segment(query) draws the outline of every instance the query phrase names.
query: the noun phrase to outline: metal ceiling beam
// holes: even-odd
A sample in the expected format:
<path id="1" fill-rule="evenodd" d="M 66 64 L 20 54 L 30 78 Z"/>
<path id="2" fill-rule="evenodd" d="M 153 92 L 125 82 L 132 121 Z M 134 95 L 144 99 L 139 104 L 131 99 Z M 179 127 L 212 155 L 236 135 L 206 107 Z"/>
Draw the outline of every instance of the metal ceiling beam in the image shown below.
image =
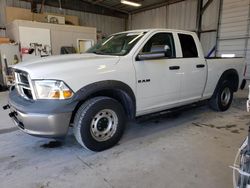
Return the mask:
<path id="1" fill-rule="evenodd" d="M 208 0 L 204 6 L 202 7 L 201 14 L 203 14 L 213 1 L 214 0 Z"/>
<path id="2" fill-rule="evenodd" d="M 202 23 L 203 15 L 204 13 L 211 4 L 214 1 L 212 0 L 208 0 L 203 7 L 203 0 L 198 0 L 197 9 L 197 33 L 199 38 L 201 37 L 201 33 L 205 33 L 204 32 L 202 29 Z M 211 31 L 214 32 L 214 31 L 215 30 Z"/>
<path id="3" fill-rule="evenodd" d="M 116 17 L 123 18 L 128 18 L 128 13 L 124 12 L 125 11 L 116 10 L 113 8 L 107 7 L 96 3 L 92 3 L 82 0 L 61 0 L 63 10 L 64 9 L 68 9 L 72 10 L 81 11 L 98 14 Z M 55 7 L 59 7 L 59 1 L 57 0 L 47 0 L 49 1 L 45 1 L 45 5 Z M 19 0 L 21 1 L 32 2 L 36 2 L 37 4 L 41 4 L 42 2 L 42 0 Z"/>
<path id="4" fill-rule="evenodd" d="M 162 2 L 147 6 L 137 9 L 133 11 L 130 11 L 130 14 L 134 14 L 145 11 L 161 7 L 176 3 L 181 2 L 186 0 L 165 0 L 163 1 Z"/>
<path id="5" fill-rule="evenodd" d="M 89 3 L 95 5 L 95 6 L 98 5 L 105 8 L 117 11 L 122 13 L 129 14 L 129 12 L 124 10 L 119 9 L 112 6 L 108 6 L 101 3 L 105 0 L 100 0 L 92 1 L 90 2 L 85 0 L 81 0 L 81 1 Z"/>
<path id="6" fill-rule="evenodd" d="M 197 9 L 197 21 L 196 19 L 197 23 L 196 22 L 197 29 L 196 27 L 198 37 L 200 38 L 201 37 L 202 25 L 202 14 L 203 4 L 203 0 L 198 0 Z"/>

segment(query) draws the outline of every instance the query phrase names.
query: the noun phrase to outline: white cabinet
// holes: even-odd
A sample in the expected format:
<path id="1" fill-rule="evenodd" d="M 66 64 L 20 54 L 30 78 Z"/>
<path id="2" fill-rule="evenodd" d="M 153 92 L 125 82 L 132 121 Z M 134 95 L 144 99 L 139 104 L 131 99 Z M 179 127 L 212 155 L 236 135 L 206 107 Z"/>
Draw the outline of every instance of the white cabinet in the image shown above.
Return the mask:
<path id="1" fill-rule="evenodd" d="M 20 43 L 21 49 L 25 50 L 25 48 L 31 49 L 31 43 L 39 44 L 42 47 L 37 49 L 41 51 L 51 51 L 51 55 L 60 55 L 61 47 L 66 46 L 74 47 L 77 52 L 85 51 L 87 47 L 92 46 L 96 41 L 97 34 L 96 32 L 96 28 L 92 27 L 88 27 L 67 25 L 54 24 L 29 21 L 21 20 L 16 20 L 6 26 L 6 35 L 17 42 Z M 86 42 L 79 44 L 79 39 Z M 23 54 L 25 53 L 22 51 L 20 52 Z M 35 49 L 33 53 L 36 53 Z M 50 56 L 50 53 L 46 54 Z M 40 53 L 37 54 L 40 55 Z"/>

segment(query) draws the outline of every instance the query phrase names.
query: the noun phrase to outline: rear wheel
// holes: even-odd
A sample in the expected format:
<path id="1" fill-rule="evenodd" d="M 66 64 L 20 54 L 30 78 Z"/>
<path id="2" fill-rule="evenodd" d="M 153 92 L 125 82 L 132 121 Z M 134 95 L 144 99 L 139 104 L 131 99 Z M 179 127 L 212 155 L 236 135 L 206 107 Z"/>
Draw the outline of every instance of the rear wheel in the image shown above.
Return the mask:
<path id="1" fill-rule="evenodd" d="M 74 121 L 74 134 L 77 140 L 81 145 L 90 150 L 95 151 L 101 151 L 109 148 L 115 145 L 119 141 L 122 136 L 124 130 L 125 124 L 125 114 L 123 108 L 119 102 L 114 99 L 107 97 L 96 97 L 89 100 L 82 105 L 77 112 Z"/>
<path id="2" fill-rule="evenodd" d="M 209 104 L 211 108 L 217 111 L 226 111 L 230 106 L 232 102 L 233 96 L 233 92 L 231 84 L 227 81 L 224 81 L 219 85 L 211 99 L 210 98 Z"/>

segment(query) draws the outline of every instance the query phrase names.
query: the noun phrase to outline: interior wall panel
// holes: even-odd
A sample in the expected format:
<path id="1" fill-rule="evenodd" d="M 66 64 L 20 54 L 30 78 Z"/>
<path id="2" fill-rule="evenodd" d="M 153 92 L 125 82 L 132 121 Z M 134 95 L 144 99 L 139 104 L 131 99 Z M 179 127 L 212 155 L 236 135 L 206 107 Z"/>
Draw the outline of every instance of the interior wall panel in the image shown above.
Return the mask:
<path id="1" fill-rule="evenodd" d="M 166 28 L 167 26 L 166 11 L 166 7 L 164 6 L 159 8 L 158 8 L 142 12 L 134 14 L 131 17 L 132 20 L 131 25 L 131 29 L 136 29 L 155 28 Z"/>
<path id="2" fill-rule="evenodd" d="M 5 13 L 6 1 L 2 0 L 0 0 L 0 27 L 3 27 L 5 24 Z"/>
<path id="3" fill-rule="evenodd" d="M 113 17 L 107 16 L 102 16 L 94 14 L 83 12 L 82 12 L 79 18 L 80 18 L 80 21 L 81 25 L 92 26 L 97 27 L 97 31 L 101 31 L 109 35 L 110 34 L 122 31 L 126 30 L 125 29 L 125 19 Z"/>
<path id="4" fill-rule="evenodd" d="M 6 1 L 6 5 L 9 6 L 17 7 L 22 8 L 30 9 L 31 8 L 31 4 L 27 2 L 16 0 L 3 0 L 1 1 Z"/>
<path id="5" fill-rule="evenodd" d="M 238 52 L 238 48 L 239 49 L 243 51 L 234 55 L 238 56 L 242 56 L 244 53 L 245 48 L 246 44 L 246 39 L 248 35 L 248 28 L 249 6 L 249 0 L 224 0 L 223 3 L 220 22 L 219 28 L 218 43 L 218 48 L 217 53 L 219 56 L 224 53 L 232 53 L 237 50 Z"/>
<path id="6" fill-rule="evenodd" d="M 170 4 L 167 8 L 167 26 L 168 28 L 179 29 L 189 30 L 194 31 L 196 28 L 197 8 L 197 0 L 186 0 L 188 1 L 183 1 L 178 3 L 172 4 Z"/>
<path id="7" fill-rule="evenodd" d="M 204 54 L 207 57 L 214 47 L 216 43 L 216 38 L 217 32 L 208 32 L 206 33 L 202 33 L 201 36 L 200 40 L 203 48 Z M 212 52 L 209 57 L 213 57 L 215 56 L 215 52 Z"/>
<path id="8" fill-rule="evenodd" d="M 202 18 L 202 30 L 216 30 L 218 26 L 219 9 L 220 4 L 220 0 L 213 0 L 213 1 L 204 12 Z M 203 2 L 203 6 L 205 5 L 208 0 Z"/>
<path id="9" fill-rule="evenodd" d="M 218 41 L 217 52 L 217 56 L 220 56 L 224 54 L 233 54 L 237 57 L 245 57 L 247 62 L 248 66 L 246 77 L 250 79 L 250 56 L 249 49 L 250 51 L 249 38 L 249 8 L 250 0 L 224 0 L 221 12 L 221 15 L 219 27 Z"/>
<path id="10" fill-rule="evenodd" d="M 131 29 L 136 29 L 157 28 L 166 28 L 181 29 L 190 30 L 194 31 L 196 27 L 197 5 L 197 0 L 188 0 L 172 4 L 158 8 L 137 13 L 131 15 L 130 26 Z"/>
<path id="11" fill-rule="evenodd" d="M 197 12 L 198 0 L 188 0 L 155 9 L 142 12 L 130 15 L 129 22 L 130 29 L 137 29 L 154 28 L 159 27 L 164 28 L 181 29 L 195 31 L 196 29 Z M 214 0 L 205 11 L 203 15 L 202 22 L 202 30 L 216 30 L 218 25 L 219 8 L 219 4 L 220 4 L 219 0 Z M 216 31 L 211 32 L 201 33 L 201 42 L 204 50 L 204 54 L 208 54 L 212 50 L 216 44 L 216 35 L 217 37 Z M 209 0 L 204 0 L 204 5 Z M 215 56 L 215 53 L 212 53 L 212 56 Z"/>

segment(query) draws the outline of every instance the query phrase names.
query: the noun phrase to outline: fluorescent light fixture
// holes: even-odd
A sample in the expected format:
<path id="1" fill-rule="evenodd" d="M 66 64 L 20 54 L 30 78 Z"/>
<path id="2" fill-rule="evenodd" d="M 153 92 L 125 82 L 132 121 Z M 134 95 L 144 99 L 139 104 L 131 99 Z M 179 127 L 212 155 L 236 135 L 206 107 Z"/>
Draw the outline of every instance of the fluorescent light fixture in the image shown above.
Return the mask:
<path id="1" fill-rule="evenodd" d="M 235 57 L 235 54 L 221 54 L 221 57 L 227 58 L 231 58 Z"/>
<path id="2" fill-rule="evenodd" d="M 139 3 L 127 0 L 121 0 L 121 3 L 124 4 L 137 7 L 141 6 L 141 3 Z"/>

